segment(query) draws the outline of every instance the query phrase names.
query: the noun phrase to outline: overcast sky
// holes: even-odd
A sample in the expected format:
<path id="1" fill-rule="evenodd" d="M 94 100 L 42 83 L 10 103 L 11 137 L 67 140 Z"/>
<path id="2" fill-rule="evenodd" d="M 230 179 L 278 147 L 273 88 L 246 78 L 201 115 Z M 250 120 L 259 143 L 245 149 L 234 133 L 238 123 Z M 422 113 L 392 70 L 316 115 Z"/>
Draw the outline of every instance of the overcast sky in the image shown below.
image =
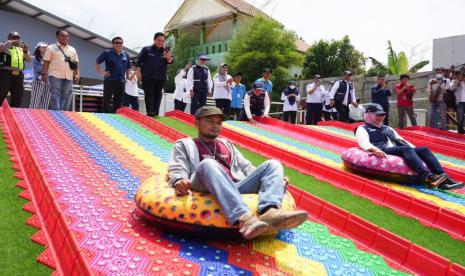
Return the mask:
<path id="1" fill-rule="evenodd" d="M 413 61 L 424 59 L 432 60 L 432 39 L 437 38 L 465 34 L 464 14 L 465 8 L 465 0 L 450 0 L 446 1 L 430 0 L 390 0 L 386 1 L 368 0 L 248 0 L 253 4 L 284 24 L 286 28 L 294 31 L 309 44 L 320 39 L 339 39 L 347 33 L 355 47 L 367 56 L 372 56 L 383 62 L 387 60 L 386 41 L 391 40 L 396 51 L 404 50 L 409 58 L 414 51 Z M 111 0 L 26 0 L 32 4 L 78 25 L 108 38 L 118 35 L 124 36 L 126 45 L 130 47 L 142 46 L 150 44 L 154 33 L 162 29 L 183 1 L 179 0 L 133 0 L 129 1 Z"/>

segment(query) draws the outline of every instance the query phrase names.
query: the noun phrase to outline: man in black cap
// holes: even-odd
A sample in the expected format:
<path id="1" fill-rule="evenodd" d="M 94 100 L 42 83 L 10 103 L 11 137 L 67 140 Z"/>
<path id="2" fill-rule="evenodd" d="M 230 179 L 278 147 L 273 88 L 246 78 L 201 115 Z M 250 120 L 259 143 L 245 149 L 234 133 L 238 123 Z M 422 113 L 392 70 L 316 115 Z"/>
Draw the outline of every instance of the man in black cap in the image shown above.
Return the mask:
<path id="1" fill-rule="evenodd" d="M 207 61 L 211 59 L 204 54 L 200 54 L 197 59 L 197 64 L 190 68 L 187 74 L 187 86 L 186 90 L 189 91 L 191 98 L 191 114 L 194 115 L 198 108 L 206 105 L 208 95 L 212 96 L 211 95 L 213 87 L 213 83 L 209 69 L 206 65 Z"/>
<path id="2" fill-rule="evenodd" d="M 333 86 L 331 90 L 330 97 L 330 101 L 331 99 L 330 105 L 335 107 L 338 112 L 338 120 L 344 122 L 349 122 L 349 105 L 351 104 L 357 107 L 355 91 L 353 83 L 351 81 L 352 73 L 349 71 L 345 71 L 343 75 L 343 79 L 336 82 Z"/>
<path id="3" fill-rule="evenodd" d="M 262 83 L 263 85 L 263 89 L 269 93 L 270 95 L 271 93 L 273 88 L 273 84 L 270 79 L 273 71 L 269 68 L 264 68 L 262 74 L 262 78 L 257 79 L 255 82 L 256 83 Z"/>
<path id="4" fill-rule="evenodd" d="M 10 101 L 10 106 L 15 107 L 20 107 L 24 88 L 23 86 L 25 62 L 31 62 L 32 58 L 28 51 L 28 46 L 25 42 L 20 42 L 20 34 L 17 32 L 9 32 L 6 42 L 0 43 L 0 106 L 10 93 L 11 96 Z"/>
<path id="5" fill-rule="evenodd" d="M 188 195 L 189 190 L 205 193 L 211 193 L 219 203 L 229 224 L 239 226 L 239 231 L 245 239 L 251 239 L 261 235 L 296 227 L 305 222 L 308 215 L 306 211 L 282 211 L 281 207 L 285 192 L 285 186 L 288 181 L 284 176 L 283 167 L 281 163 L 275 160 L 268 160 L 256 168 L 228 141 L 218 137 L 221 130 L 223 121 L 228 118 L 219 108 L 210 106 L 199 107 L 195 114 L 198 137 L 194 139 L 190 138 L 181 139 L 176 142 L 170 156 L 168 168 L 169 184 L 173 186 L 178 196 Z M 241 195 L 246 193 L 258 193 L 258 203 L 257 214 L 246 205 Z"/>
<path id="6" fill-rule="evenodd" d="M 142 80 L 142 84 L 144 92 L 147 116 L 153 117 L 154 116 L 158 116 L 162 97 L 162 93 L 164 84 L 167 79 L 167 65 L 173 63 L 174 61 L 169 47 L 164 47 L 165 41 L 165 35 L 158 31 L 154 36 L 154 45 L 143 47 L 137 59 L 136 68 L 136 73 L 138 80 Z"/>
<path id="7" fill-rule="evenodd" d="M 388 126 L 383 125 L 383 123 L 386 113 L 380 104 L 370 104 L 366 106 L 366 112 L 364 116 L 365 125 L 357 127 L 355 134 L 360 147 L 364 150 L 370 152 L 380 158 L 385 158 L 387 154 L 401 157 L 410 168 L 417 173 L 419 177 L 423 178 L 429 188 L 438 188 L 444 190 L 463 188 L 464 184 L 460 182 L 456 182 L 449 177 L 444 171 L 438 160 L 428 148 L 424 147 L 416 147 L 398 134 L 395 130 Z"/>
<path id="8" fill-rule="evenodd" d="M 253 116 L 261 116 L 268 117 L 269 109 L 270 111 L 271 102 L 269 93 L 264 89 L 263 83 L 259 82 L 253 84 L 252 90 L 247 92 L 244 98 L 244 105 L 239 118 L 240 121 L 249 121 L 254 124 L 258 123 L 253 119 Z"/>

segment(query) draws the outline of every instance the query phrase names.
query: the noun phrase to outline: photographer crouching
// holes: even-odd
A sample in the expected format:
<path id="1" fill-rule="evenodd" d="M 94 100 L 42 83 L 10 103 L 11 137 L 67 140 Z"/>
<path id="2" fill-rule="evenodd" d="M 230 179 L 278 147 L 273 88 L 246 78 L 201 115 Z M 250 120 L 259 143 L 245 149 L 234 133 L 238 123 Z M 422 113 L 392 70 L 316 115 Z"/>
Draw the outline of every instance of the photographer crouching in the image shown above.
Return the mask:
<path id="1" fill-rule="evenodd" d="M 6 99 L 9 93 L 11 94 L 10 103 L 10 107 L 20 107 L 24 88 L 23 86 L 25 62 L 31 62 L 32 58 L 28 50 L 28 45 L 24 42 L 20 42 L 20 34 L 17 32 L 9 32 L 6 42 L 0 43 L 0 105 L 2 105 L 4 100 Z"/>

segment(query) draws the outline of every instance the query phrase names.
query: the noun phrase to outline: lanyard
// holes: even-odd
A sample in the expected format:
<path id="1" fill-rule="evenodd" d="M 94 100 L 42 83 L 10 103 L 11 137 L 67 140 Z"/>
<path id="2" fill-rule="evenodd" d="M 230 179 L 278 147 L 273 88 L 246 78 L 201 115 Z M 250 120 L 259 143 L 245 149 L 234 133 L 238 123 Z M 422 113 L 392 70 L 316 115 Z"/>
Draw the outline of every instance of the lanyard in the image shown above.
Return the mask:
<path id="1" fill-rule="evenodd" d="M 215 141 L 214 150 L 213 154 L 209 146 L 200 138 L 198 138 L 201 143 L 209 152 L 214 158 L 215 159 L 216 159 L 217 143 L 216 138 Z"/>

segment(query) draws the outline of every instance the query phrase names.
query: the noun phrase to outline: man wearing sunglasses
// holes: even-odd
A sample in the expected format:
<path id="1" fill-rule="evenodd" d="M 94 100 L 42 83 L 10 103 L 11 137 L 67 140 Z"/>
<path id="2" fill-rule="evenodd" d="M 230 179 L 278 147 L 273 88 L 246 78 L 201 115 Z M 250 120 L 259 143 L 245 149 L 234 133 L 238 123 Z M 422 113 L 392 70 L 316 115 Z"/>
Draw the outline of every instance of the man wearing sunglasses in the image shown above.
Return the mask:
<path id="1" fill-rule="evenodd" d="M 121 107 L 122 97 L 124 93 L 126 78 L 130 79 L 130 65 L 129 54 L 123 50 L 123 39 L 120 37 L 114 37 L 112 41 L 113 48 L 104 51 L 96 60 L 96 71 L 104 77 L 103 107 L 103 113 L 115 113 L 117 109 Z M 103 70 L 99 64 L 105 62 L 105 70 Z"/>

